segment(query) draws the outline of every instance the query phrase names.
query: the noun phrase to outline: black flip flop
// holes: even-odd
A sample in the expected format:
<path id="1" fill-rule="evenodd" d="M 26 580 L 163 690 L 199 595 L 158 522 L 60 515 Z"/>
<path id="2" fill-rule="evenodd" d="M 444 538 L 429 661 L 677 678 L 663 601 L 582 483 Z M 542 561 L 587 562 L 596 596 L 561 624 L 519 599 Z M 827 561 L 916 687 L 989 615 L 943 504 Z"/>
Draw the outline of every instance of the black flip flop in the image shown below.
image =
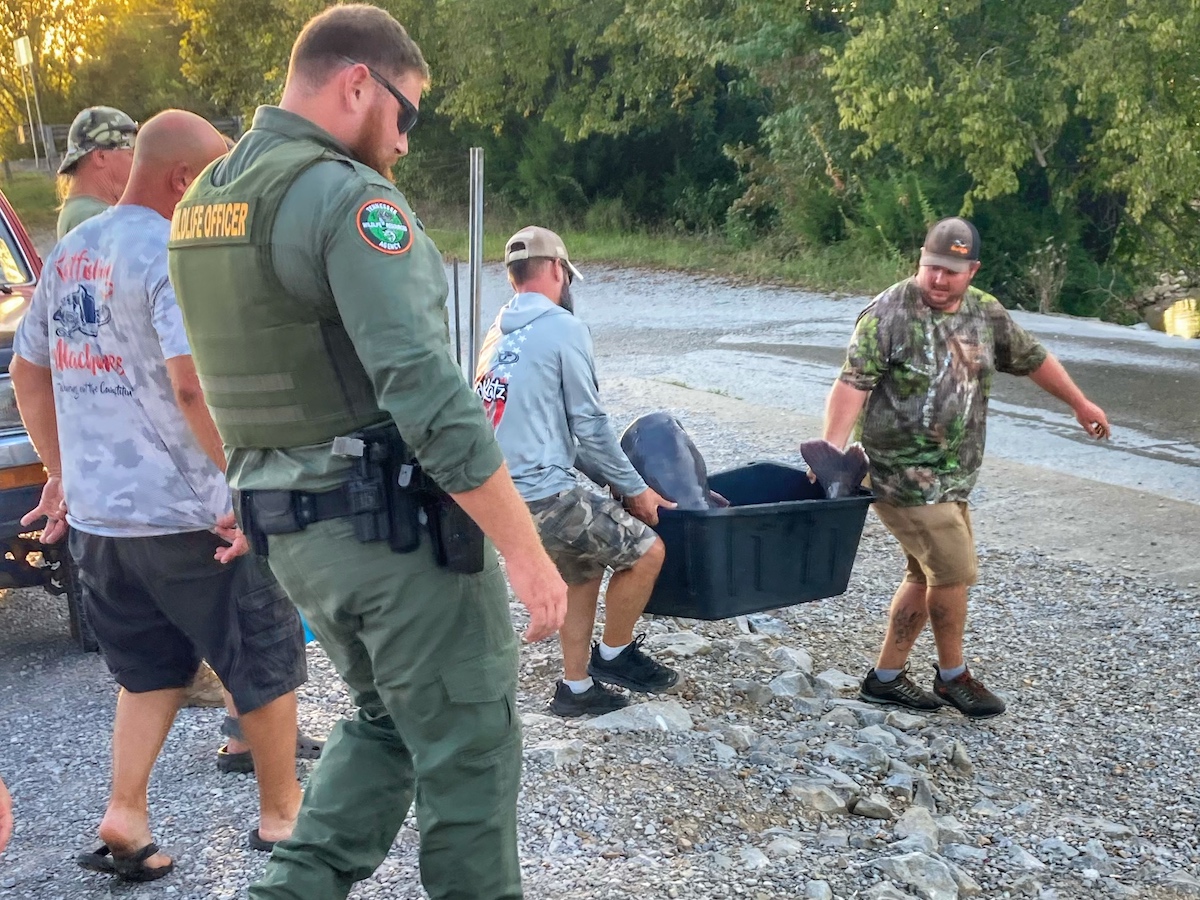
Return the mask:
<path id="1" fill-rule="evenodd" d="M 233 753 L 228 750 L 228 745 L 224 744 L 217 750 L 217 767 L 220 772 L 228 774 L 252 774 L 256 771 L 251 752 L 247 751 Z"/>
<path id="2" fill-rule="evenodd" d="M 77 855 L 76 861 L 79 866 L 90 871 L 107 874 L 111 874 L 115 872 L 112 860 L 112 851 L 106 844 L 102 844 L 94 850 Z"/>
<path id="3" fill-rule="evenodd" d="M 251 849 L 261 852 L 269 852 L 273 851 L 276 842 L 263 839 L 260 834 L 259 829 L 255 828 L 248 833 L 248 842 Z"/>
<path id="4" fill-rule="evenodd" d="M 159 846 L 152 841 L 131 856 L 120 856 L 113 853 L 113 866 L 118 879 L 129 882 L 140 883 L 150 882 L 163 878 L 172 872 L 174 868 L 174 860 L 164 866 L 151 868 L 145 865 L 145 861 L 159 852 Z"/>
<path id="5" fill-rule="evenodd" d="M 231 774 L 254 774 L 255 768 L 250 750 L 230 754 L 227 743 L 217 750 L 217 766 L 220 772 Z M 319 759 L 325 742 L 308 736 L 298 731 L 296 746 L 296 759 L 314 760 Z M 226 715 L 221 730 L 225 736 L 244 741 L 244 737 L 237 719 Z"/>

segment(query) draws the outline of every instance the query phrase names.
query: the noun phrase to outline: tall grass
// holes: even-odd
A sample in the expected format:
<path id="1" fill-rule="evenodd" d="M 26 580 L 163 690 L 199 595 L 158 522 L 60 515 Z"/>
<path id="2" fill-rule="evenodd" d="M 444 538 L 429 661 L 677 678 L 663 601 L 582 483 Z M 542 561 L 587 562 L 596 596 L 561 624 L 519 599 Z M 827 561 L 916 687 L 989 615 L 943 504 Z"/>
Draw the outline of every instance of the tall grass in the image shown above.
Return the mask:
<path id="1" fill-rule="evenodd" d="M 48 175 L 29 172 L 16 174 L 11 178 L 0 182 L 0 187 L 16 211 L 22 222 L 29 231 L 54 228 L 57 217 L 57 200 L 54 180 Z"/>
<path id="2" fill-rule="evenodd" d="M 673 270 L 798 286 L 815 290 L 855 294 L 873 294 L 911 273 L 913 266 L 890 253 L 848 242 L 825 247 L 809 248 L 773 237 L 750 242 L 749 246 L 737 246 L 722 235 L 694 235 L 644 229 L 578 228 L 549 221 L 539 223 L 556 230 L 564 239 L 573 260 L 578 263 L 598 262 L 635 267 Z M 424 220 L 427 232 L 444 254 L 465 260 L 468 252 L 467 217 L 452 211 L 436 210 Z M 501 261 L 506 238 L 524 225 L 536 223 L 503 210 L 492 217 L 485 212 L 484 256 L 487 261 Z"/>

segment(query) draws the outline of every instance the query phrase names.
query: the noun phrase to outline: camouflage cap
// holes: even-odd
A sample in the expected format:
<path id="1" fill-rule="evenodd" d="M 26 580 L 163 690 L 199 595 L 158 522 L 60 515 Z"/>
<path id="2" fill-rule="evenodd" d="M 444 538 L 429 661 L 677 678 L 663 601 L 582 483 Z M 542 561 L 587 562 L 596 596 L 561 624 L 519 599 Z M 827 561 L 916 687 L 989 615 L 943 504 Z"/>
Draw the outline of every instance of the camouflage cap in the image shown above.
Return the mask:
<path id="1" fill-rule="evenodd" d="M 132 149 L 138 126 L 136 122 L 124 112 L 110 107 L 97 106 L 85 109 L 76 116 L 69 129 L 67 151 L 58 169 L 58 174 L 68 174 L 87 153 L 99 149 Z"/>

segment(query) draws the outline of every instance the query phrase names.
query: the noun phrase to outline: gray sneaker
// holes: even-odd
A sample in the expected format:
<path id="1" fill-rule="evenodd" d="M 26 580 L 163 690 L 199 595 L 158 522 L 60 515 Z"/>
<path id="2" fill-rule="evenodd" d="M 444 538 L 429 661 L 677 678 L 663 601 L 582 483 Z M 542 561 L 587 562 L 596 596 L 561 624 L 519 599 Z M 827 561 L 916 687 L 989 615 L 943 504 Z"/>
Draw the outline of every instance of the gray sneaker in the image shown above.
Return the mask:
<path id="1" fill-rule="evenodd" d="M 860 686 L 858 698 L 867 702 L 883 704 L 894 704 L 915 710 L 926 712 L 939 709 L 943 704 L 937 697 L 917 686 L 909 676 L 907 664 L 898 677 L 889 682 L 881 682 L 876 675 L 874 667 L 869 671 Z"/>

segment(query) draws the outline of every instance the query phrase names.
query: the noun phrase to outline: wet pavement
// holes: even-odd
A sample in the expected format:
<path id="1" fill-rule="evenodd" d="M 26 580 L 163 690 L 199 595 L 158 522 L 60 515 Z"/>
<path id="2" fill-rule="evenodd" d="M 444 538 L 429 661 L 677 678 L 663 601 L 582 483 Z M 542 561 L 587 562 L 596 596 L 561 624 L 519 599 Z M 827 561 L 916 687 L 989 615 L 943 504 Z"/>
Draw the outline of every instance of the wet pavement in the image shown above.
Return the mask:
<path id="1" fill-rule="evenodd" d="M 593 266 L 585 268 L 586 281 L 574 287 L 578 312 L 593 329 L 600 379 L 621 374 L 680 384 L 817 417 L 841 363 L 843 350 L 866 296 L 837 299 L 796 289 L 737 285 L 697 276 Z M 994 382 L 988 438 L 989 455 L 1044 467 L 1054 471 L 1200 504 L 1200 342 L 1089 320 L 1015 312 L 1016 321 L 1034 333 L 1055 353 L 1088 396 L 1106 410 L 1115 433 L 1104 445 L 1087 437 L 1064 405 L 1026 379 L 1000 375 Z M 510 295 L 501 266 L 485 267 L 483 331 Z M 462 315 L 466 331 L 467 278 L 465 266 L 460 270 Z"/>

